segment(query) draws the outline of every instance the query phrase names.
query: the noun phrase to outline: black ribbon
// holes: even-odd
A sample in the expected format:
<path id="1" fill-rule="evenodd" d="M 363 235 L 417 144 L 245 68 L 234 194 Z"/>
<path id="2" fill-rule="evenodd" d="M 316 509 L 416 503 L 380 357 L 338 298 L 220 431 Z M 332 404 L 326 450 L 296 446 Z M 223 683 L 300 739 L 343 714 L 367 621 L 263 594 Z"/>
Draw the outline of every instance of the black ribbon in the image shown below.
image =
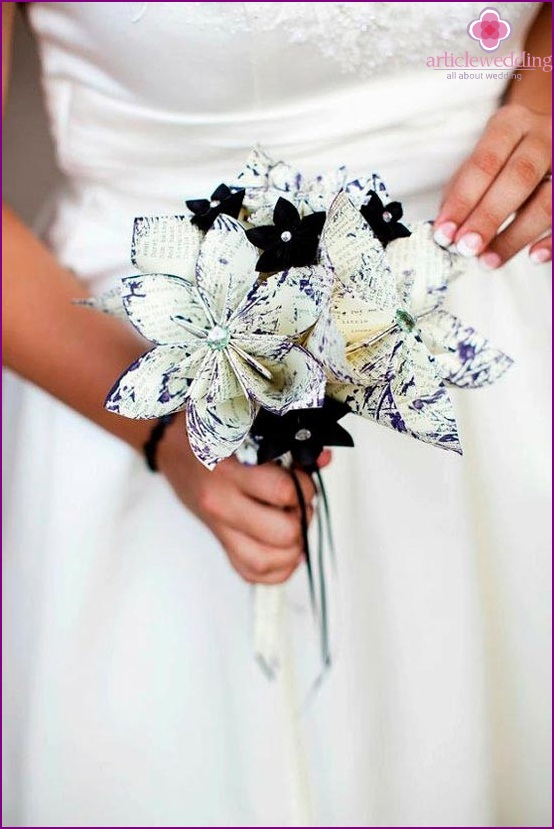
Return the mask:
<path id="1" fill-rule="evenodd" d="M 306 563 L 312 609 L 320 627 L 320 637 L 323 672 L 331 665 L 325 559 L 325 542 L 326 538 L 332 564 L 335 568 L 335 550 L 328 499 L 323 480 L 316 462 L 325 446 L 353 446 L 354 442 L 350 434 L 337 422 L 350 411 L 348 405 L 326 397 L 322 408 L 293 411 L 281 416 L 261 410 L 253 425 L 252 434 L 257 446 L 258 463 L 276 460 L 289 452 L 293 461 L 290 472 L 295 488 L 299 504 L 303 545 Z M 323 516 L 318 504 L 316 509 L 317 529 L 317 564 L 318 584 L 316 589 L 314 574 L 314 564 L 311 553 L 308 534 L 307 507 L 297 474 L 299 468 L 314 478 L 318 498 L 323 506 Z"/>

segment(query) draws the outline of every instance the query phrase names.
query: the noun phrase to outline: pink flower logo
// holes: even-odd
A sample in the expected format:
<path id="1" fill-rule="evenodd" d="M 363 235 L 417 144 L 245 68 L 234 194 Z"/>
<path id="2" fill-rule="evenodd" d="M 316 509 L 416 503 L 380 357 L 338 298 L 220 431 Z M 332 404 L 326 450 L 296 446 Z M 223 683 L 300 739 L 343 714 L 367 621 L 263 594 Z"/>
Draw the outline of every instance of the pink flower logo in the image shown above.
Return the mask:
<path id="1" fill-rule="evenodd" d="M 479 41 L 482 49 L 486 51 L 493 51 L 497 49 L 502 41 L 509 37 L 511 33 L 511 27 L 508 21 L 502 19 L 498 11 L 493 8 L 485 8 L 481 13 L 478 19 L 472 21 L 469 25 L 467 30 L 470 37 L 475 40 Z"/>

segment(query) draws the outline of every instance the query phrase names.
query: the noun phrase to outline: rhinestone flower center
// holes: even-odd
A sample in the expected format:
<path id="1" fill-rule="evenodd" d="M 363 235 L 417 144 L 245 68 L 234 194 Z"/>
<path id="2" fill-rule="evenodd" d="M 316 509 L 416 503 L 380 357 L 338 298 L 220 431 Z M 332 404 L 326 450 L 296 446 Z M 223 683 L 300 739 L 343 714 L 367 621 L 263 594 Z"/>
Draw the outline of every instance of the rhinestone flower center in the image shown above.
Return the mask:
<path id="1" fill-rule="evenodd" d="M 382 215 L 383 220 L 386 224 L 391 222 L 393 217 L 391 213 L 390 212 L 385 210 Z"/>
<path id="2" fill-rule="evenodd" d="M 295 436 L 295 440 L 300 441 L 304 441 L 308 440 L 312 437 L 312 433 L 307 428 L 301 428 L 296 432 Z"/>
<path id="3" fill-rule="evenodd" d="M 410 333 L 414 331 L 417 327 L 417 323 L 415 318 L 410 314 L 406 311 L 402 309 L 397 309 L 395 316 L 396 322 L 399 328 L 405 331 Z"/>
<path id="4" fill-rule="evenodd" d="M 285 231 L 281 233 L 281 237 L 280 237 L 283 242 L 288 242 L 290 241 L 292 237 L 292 233 L 289 231 Z"/>
<path id="5" fill-rule="evenodd" d="M 206 339 L 207 345 L 214 350 L 223 350 L 228 346 L 230 339 L 230 334 L 228 330 L 216 324 L 208 333 Z"/>

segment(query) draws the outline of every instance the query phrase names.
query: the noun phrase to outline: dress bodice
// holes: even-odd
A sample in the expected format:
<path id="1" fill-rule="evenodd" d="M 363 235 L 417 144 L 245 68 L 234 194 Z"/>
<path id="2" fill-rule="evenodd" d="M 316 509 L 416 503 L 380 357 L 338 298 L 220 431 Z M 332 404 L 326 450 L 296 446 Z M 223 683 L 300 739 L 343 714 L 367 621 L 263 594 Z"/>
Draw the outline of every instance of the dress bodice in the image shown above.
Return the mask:
<path id="1" fill-rule="evenodd" d="M 258 141 L 267 146 L 286 146 L 289 152 L 309 158 L 331 143 L 338 164 L 354 136 L 401 125 L 416 114 L 448 112 L 454 106 L 497 95 L 506 80 L 458 81 L 456 85 L 426 66 L 427 57 L 448 52 L 484 53 L 466 33 L 468 24 L 487 3 L 282 3 L 235 2 L 81 3 L 35 3 L 31 9 L 31 21 L 40 43 L 46 92 L 62 168 L 70 174 L 86 173 L 102 178 L 102 167 L 138 174 L 141 163 L 158 166 L 213 165 L 216 155 L 242 154 Z M 500 47 L 498 54 L 519 50 L 524 31 L 539 3 L 501 3 L 498 10 L 511 21 L 513 36 Z"/>
<path id="2" fill-rule="evenodd" d="M 352 87 L 361 87 L 379 78 L 400 76 L 423 69 L 429 56 L 451 52 L 483 56 L 478 43 L 467 36 L 467 26 L 487 4 L 476 2 L 413 3 L 407 2 L 176 2 L 78 3 L 36 3 L 31 13 L 34 27 L 42 40 L 46 83 L 63 77 L 84 88 L 91 88 L 121 103 L 151 108 L 156 111 L 208 119 L 220 115 L 256 113 Z M 509 18 L 514 36 L 504 43 L 496 55 L 518 50 L 522 32 L 540 3 L 497 3 L 502 16 Z"/>
<path id="3" fill-rule="evenodd" d="M 251 148 L 258 142 L 275 158 L 284 158 L 310 173 L 347 165 L 353 176 L 377 169 L 385 178 L 392 193 L 401 198 L 437 190 L 477 138 L 507 82 L 505 78 L 449 79 L 446 71 L 432 71 L 426 58 L 447 52 L 486 56 L 465 30 L 487 3 L 244 3 L 186 2 L 126 3 L 32 3 L 30 21 L 38 40 L 47 103 L 60 166 L 70 184 L 63 233 L 72 223 L 71 242 L 74 246 L 77 221 L 91 233 L 94 220 L 105 237 L 107 224 L 126 241 L 117 256 L 128 255 L 129 214 L 180 211 L 185 197 L 202 197 L 221 181 L 233 180 Z M 512 26 L 512 34 L 493 55 L 500 56 L 520 50 L 525 32 L 540 3 L 501 3 L 495 5 Z M 51 240 L 59 253 L 65 237 Z"/>

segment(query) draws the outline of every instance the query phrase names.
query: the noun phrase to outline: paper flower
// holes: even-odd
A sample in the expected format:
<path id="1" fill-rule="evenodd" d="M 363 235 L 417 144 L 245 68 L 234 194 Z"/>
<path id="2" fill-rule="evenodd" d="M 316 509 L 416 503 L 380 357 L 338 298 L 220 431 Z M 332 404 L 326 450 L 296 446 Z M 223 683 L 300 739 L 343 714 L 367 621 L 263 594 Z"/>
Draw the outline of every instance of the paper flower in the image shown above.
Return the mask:
<path id="1" fill-rule="evenodd" d="M 245 189 L 244 205 L 250 212 L 250 220 L 254 225 L 270 224 L 276 202 L 281 197 L 285 197 L 295 204 L 301 216 L 316 212 L 326 211 L 334 198 L 342 190 L 346 191 L 356 205 L 361 206 L 365 201 L 369 192 L 374 191 L 387 198 L 386 188 L 380 177 L 376 174 L 348 181 L 346 167 L 342 166 L 335 170 L 311 177 L 307 176 L 289 164 L 282 161 L 276 162 L 260 147 L 256 147 L 251 153 L 244 167 L 237 177 L 237 185 Z"/>
<path id="2" fill-rule="evenodd" d="M 391 242 L 387 248 L 386 258 L 396 277 L 397 286 L 405 296 L 411 314 L 416 321 L 421 338 L 432 355 L 440 375 L 448 384 L 464 388 L 476 388 L 496 382 L 513 363 L 512 359 L 496 347 L 487 339 L 443 307 L 448 295 L 447 290 L 448 284 L 459 275 L 466 263 L 459 254 L 440 248 L 433 240 L 431 223 L 424 222 L 414 226 L 411 236 Z"/>
<path id="3" fill-rule="evenodd" d="M 353 446 L 354 442 L 350 434 L 337 422 L 351 410 L 347 405 L 327 396 L 321 408 L 295 410 L 279 417 L 263 409 L 259 413 L 252 427 L 252 433 L 258 447 L 257 456 L 258 463 L 264 463 L 278 458 L 286 453 L 290 453 L 294 462 L 304 469 L 310 471 L 317 469 L 317 460 L 325 446 Z"/>
<path id="4" fill-rule="evenodd" d="M 155 346 L 129 367 L 110 392 L 105 406 L 110 410 L 131 418 L 153 418 L 186 408 L 189 442 L 198 459 L 209 468 L 234 453 L 244 440 L 261 405 L 275 414 L 322 405 L 325 385 L 325 374 L 314 358 L 295 340 L 315 324 L 329 288 L 327 272 L 320 267 L 291 269 L 259 282 L 255 270 L 257 252 L 239 223 L 231 217 L 219 215 L 199 247 L 197 229 L 180 217 L 165 217 L 161 220 L 140 220 L 135 230 L 135 261 L 145 273 L 123 279 L 122 300 L 130 322 Z"/>
<path id="5" fill-rule="evenodd" d="M 223 214 L 229 215 L 234 218 L 238 218 L 241 209 L 245 191 L 240 189 L 233 191 L 225 184 L 220 184 L 212 194 L 210 199 L 201 199 L 187 200 L 186 205 L 192 211 L 194 215 L 191 220 L 192 223 L 198 226 L 201 230 L 206 231 L 212 226 L 217 216 Z"/>
<path id="6" fill-rule="evenodd" d="M 326 393 L 345 402 L 357 413 L 436 446 L 461 452 L 453 409 L 443 378 L 460 385 L 476 386 L 496 379 L 512 363 L 508 358 L 441 308 L 445 287 L 455 265 L 452 255 L 432 242 L 430 225 L 420 224 L 411 235 L 391 242 L 385 252 L 358 211 L 345 194 L 340 194 L 332 205 L 323 234 L 323 245 L 338 279 L 327 310 L 310 338 L 309 345 L 328 368 L 330 380 Z"/>
<path id="7" fill-rule="evenodd" d="M 257 262 L 256 269 L 265 273 L 283 270 L 288 267 L 313 264 L 316 260 L 319 238 L 327 215 L 323 212 L 312 213 L 302 218 L 294 205 L 286 199 L 279 197 L 273 212 L 273 225 L 266 225 L 252 228 L 247 231 L 247 238 L 256 246 L 264 251 Z"/>
<path id="8" fill-rule="evenodd" d="M 402 206 L 399 201 L 391 202 L 385 205 L 376 193 L 371 193 L 367 204 L 363 205 L 360 209 L 363 216 L 366 220 L 371 228 L 374 234 L 385 247 L 391 241 L 396 238 L 410 236 L 410 230 L 399 222 L 403 214 Z"/>

